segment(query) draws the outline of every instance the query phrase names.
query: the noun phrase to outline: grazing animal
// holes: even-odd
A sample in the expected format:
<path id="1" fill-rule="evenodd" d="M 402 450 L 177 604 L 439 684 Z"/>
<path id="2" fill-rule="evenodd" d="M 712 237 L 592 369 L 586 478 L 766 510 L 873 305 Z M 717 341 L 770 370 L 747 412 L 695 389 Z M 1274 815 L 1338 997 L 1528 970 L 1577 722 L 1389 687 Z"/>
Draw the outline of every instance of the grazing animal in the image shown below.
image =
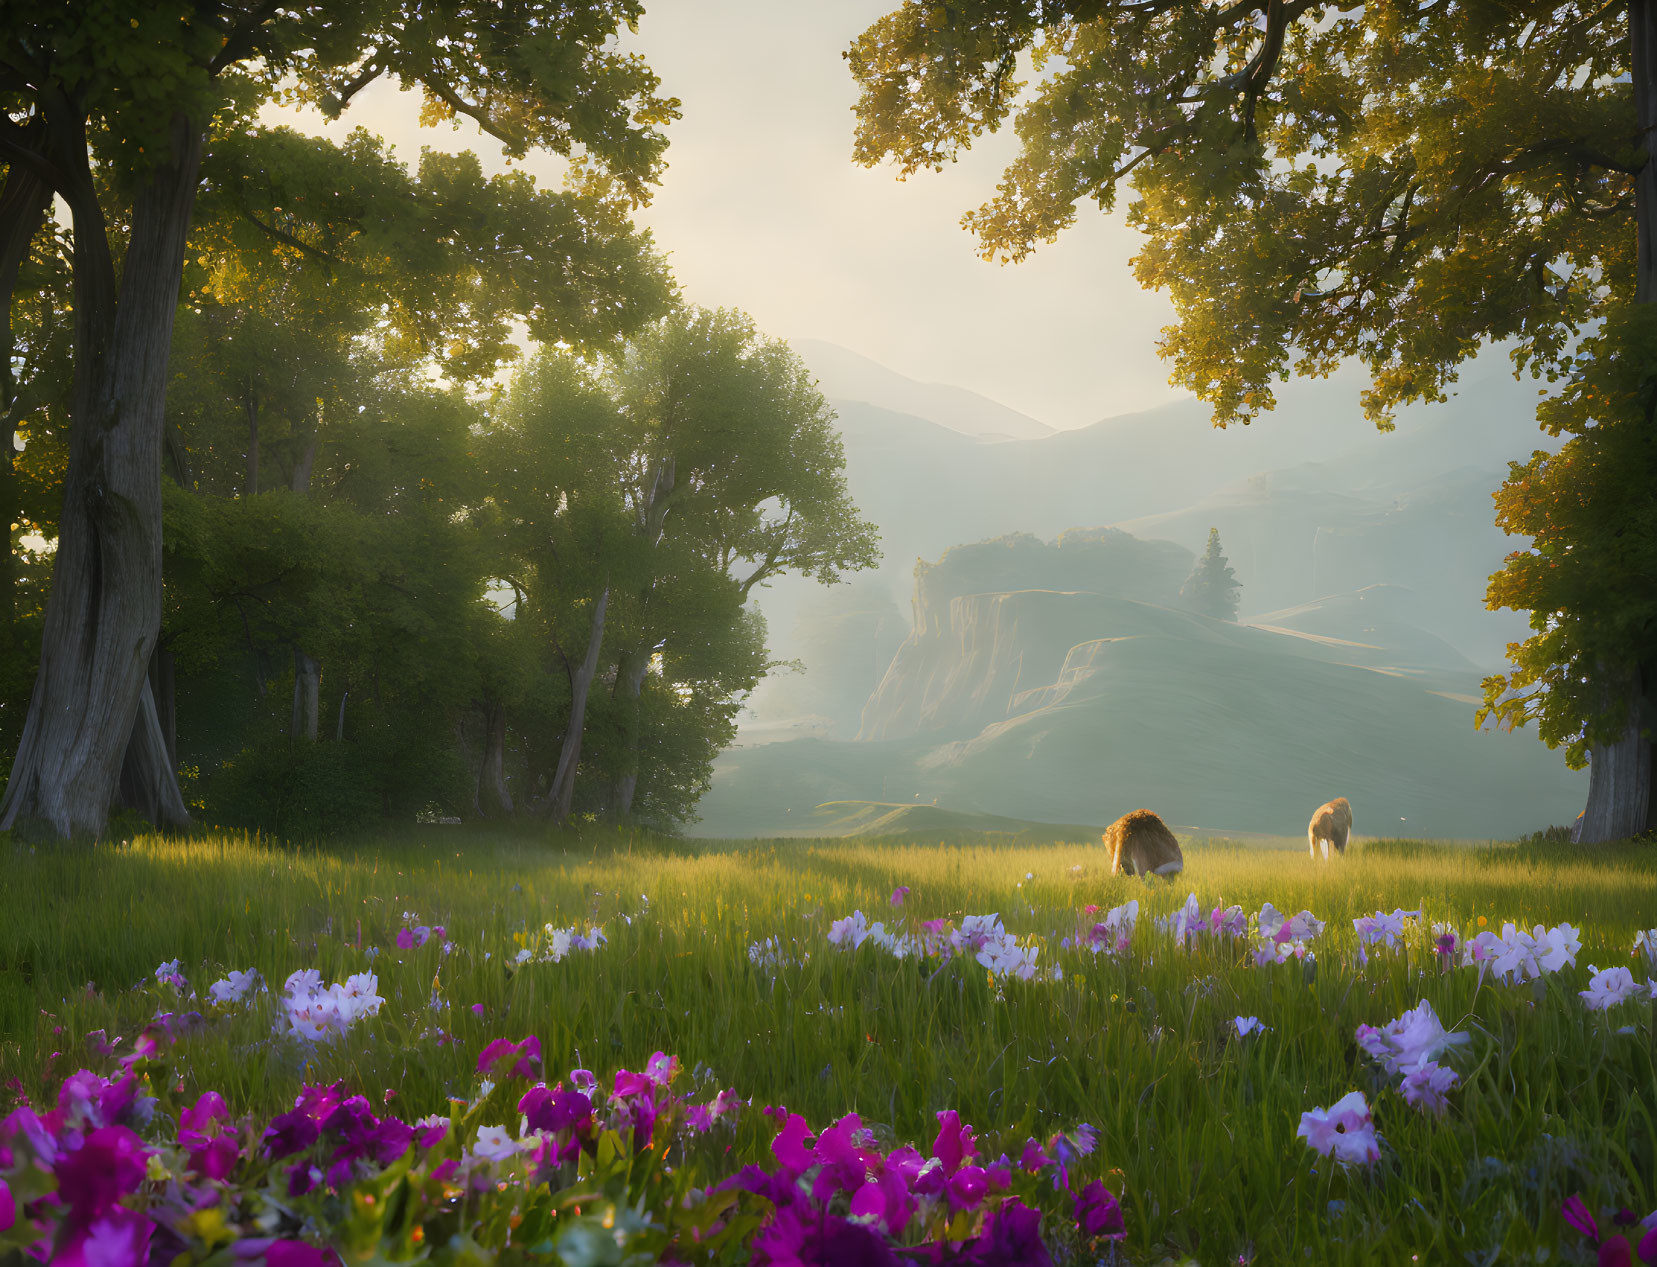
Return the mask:
<path id="1" fill-rule="evenodd" d="M 1331 844 L 1337 853 L 1343 854 L 1350 836 L 1352 824 L 1352 809 L 1346 798 L 1342 797 L 1323 804 L 1316 810 L 1308 826 L 1309 854 L 1316 861 L 1320 842 L 1324 861 L 1329 859 Z"/>
<path id="2" fill-rule="evenodd" d="M 1103 836 L 1104 845 L 1111 855 L 1110 873 L 1143 876 L 1158 875 L 1169 878 L 1183 870 L 1183 855 L 1177 839 L 1158 815 L 1148 809 L 1139 809 L 1121 817 L 1107 829 Z"/>

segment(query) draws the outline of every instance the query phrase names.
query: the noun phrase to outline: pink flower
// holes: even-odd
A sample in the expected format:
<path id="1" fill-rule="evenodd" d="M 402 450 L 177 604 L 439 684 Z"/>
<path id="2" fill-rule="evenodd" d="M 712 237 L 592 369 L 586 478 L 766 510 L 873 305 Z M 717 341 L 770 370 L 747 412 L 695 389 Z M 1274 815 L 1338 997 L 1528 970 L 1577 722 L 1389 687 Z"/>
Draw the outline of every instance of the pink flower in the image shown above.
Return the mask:
<path id="1" fill-rule="evenodd" d="M 911 891 L 909 886 L 899 886 L 892 892 L 889 903 L 895 907 L 902 906 Z"/>
<path id="2" fill-rule="evenodd" d="M 1343 1165 L 1375 1162 L 1379 1157 L 1379 1149 L 1369 1108 L 1362 1091 L 1353 1091 L 1327 1109 L 1319 1108 L 1303 1113 L 1297 1132 L 1317 1153 L 1333 1157 Z"/>

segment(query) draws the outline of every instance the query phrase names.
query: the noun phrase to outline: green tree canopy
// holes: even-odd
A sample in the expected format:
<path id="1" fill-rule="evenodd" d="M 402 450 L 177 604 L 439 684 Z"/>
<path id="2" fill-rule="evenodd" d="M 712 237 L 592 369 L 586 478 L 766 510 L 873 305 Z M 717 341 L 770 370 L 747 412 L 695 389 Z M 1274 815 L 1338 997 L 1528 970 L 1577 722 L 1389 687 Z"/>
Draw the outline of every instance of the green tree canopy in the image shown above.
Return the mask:
<path id="1" fill-rule="evenodd" d="M 535 147 L 567 157 L 588 204 L 642 203 L 661 169 L 665 125 L 677 112 L 642 59 L 618 49 L 614 36 L 641 15 L 638 0 L 412 5 L 385 0 L 289 9 L 262 3 L 197 4 L 192 0 L 111 0 L 66 6 L 57 0 L 2 0 L 0 9 L 0 292 L 9 360 L 18 277 L 55 194 L 72 217 L 74 376 L 68 411 L 68 457 L 52 589 L 44 612 L 39 673 L 0 815 L 0 824 L 36 818 L 61 835 L 98 832 L 117 784 L 146 783 L 169 819 L 182 818 L 171 773 L 154 761 L 158 740 L 146 672 L 161 618 L 161 466 L 168 354 L 203 160 L 214 119 L 247 117 L 277 95 L 337 114 L 368 84 L 385 77 L 422 93 L 424 123 L 467 116 L 517 156 Z M 520 177 L 496 191 L 508 207 L 493 222 L 502 250 L 485 249 L 472 260 L 477 289 L 509 289 L 519 275 L 539 284 L 557 260 L 536 261 L 523 249 L 541 246 L 508 231 L 520 210 L 534 233 L 544 212 Z M 498 348 L 503 325 L 485 304 L 475 329 L 438 352 L 458 365 Z M 484 182 L 463 160 L 433 160 L 429 186 L 448 188 L 456 207 Z M 260 228 L 298 255 L 317 245 L 280 217 Z M 403 246 L 447 249 L 440 214 Z M 531 314 L 562 312 L 569 301 L 548 293 Z M 473 315 L 465 300 L 454 301 L 448 324 Z M 473 226 L 465 214 L 454 222 L 457 238 Z M 323 183 L 295 189 L 331 198 Z"/>

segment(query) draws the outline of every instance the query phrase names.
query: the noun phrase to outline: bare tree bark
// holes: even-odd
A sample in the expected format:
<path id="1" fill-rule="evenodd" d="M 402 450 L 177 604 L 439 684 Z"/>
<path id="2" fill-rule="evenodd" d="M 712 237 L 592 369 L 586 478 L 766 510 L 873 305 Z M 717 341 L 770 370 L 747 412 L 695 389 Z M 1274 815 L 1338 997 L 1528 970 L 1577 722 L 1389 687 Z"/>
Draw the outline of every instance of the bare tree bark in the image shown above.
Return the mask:
<path id="1" fill-rule="evenodd" d="M 587 700 L 598 666 L 610 589 L 607 582 L 594 606 L 590 621 L 588 644 L 582 662 L 571 671 L 571 694 L 570 715 L 548 799 L 549 814 L 559 824 L 567 820 L 572 805 L 576 771 L 581 749 Z"/>
<path id="2" fill-rule="evenodd" d="M 147 676 L 142 685 L 139 705 L 123 759 L 115 799 L 117 804 L 136 811 L 149 821 L 160 827 L 179 829 L 189 826 L 190 819 L 177 784 L 175 767 L 171 758 L 150 682 Z"/>
<path id="3" fill-rule="evenodd" d="M 121 777 L 141 706 L 161 614 L 161 468 L 168 355 L 204 138 L 201 126 L 182 116 L 174 121 L 170 152 L 136 191 L 118 292 L 104 217 L 89 165 L 84 117 L 75 104 L 61 101 L 47 111 L 48 145 L 74 225 L 75 377 L 65 499 L 43 634 L 41 664 L 0 814 L 0 830 L 25 819 L 42 822 L 63 837 L 100 834 Z M 179 799 L 174 775 L 165 761 L 147 760 L 133 774 L 157 786 L 135 790 L 134 799 L 163 805 Z M 153 738 L 146 723 L 138 745 L 143 756 Z"/>
<path id="4" fill-rule="evenodd" d="M 506 711 L 500 701 L 490 700 L 484 706 L 484 743 L 475 798 L 475 808 L 481 818 L 510 817 L 514 812 L 514 804 L 504 776 L 504 760 L 506 740 Z"/>
<path id="5" fill-rule="evenodd" d="M 1648 664 L 1607 682 L 1606 699 L 1622 694 L 1628 707 L 1628 725 L 1619 741 L 1589 749 L 1590 780 L 1586 806 L 1572 835 L 1584 843 L 1609 842 L 1657 829 L 1657 799 L 1652 796 L 1653 765 L 1652 727 L 1657 724 L 1657 702 L 1647 694 L 1657 683 L 1657 666 Z M 1657 131 L 1657 0 L 1629 0 L 1631 74 L 1640 143 L 1647 157 L 1635 178 L 1635 210 L 1637 243 L 1635 303 L 1657 303 L 1657 147 L 1652 144 Z"/>
<path id="6" fill-rule="evenodd" d="M 619 821 L 628 819 L 631 815 L 638 782 L 642 722 L 641 713 L 642 684 L 648 672 L 651 657 L 637 648 L 627 651 L 618 667 L 615 694 L 624 704 L 622 768 L 612 786 L 609 805 L 611 816 Z"/>
<path id="7" fill-rule="evenodd" d="M 289 737 L 315 743 L 318 732 L 320 680 L 320 666 L 314 658 L 294 647 L 294 679 Z"/>

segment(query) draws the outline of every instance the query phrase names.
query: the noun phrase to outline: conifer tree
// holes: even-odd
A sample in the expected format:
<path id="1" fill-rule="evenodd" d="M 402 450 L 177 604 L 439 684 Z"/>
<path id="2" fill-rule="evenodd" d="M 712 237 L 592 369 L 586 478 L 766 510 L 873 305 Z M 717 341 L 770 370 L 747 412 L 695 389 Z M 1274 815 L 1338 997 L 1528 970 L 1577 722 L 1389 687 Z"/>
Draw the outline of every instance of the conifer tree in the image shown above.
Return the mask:
<path id="1" fill-rule="evenodd" d="M 1216 619 L 1235 621 L 1237 617 L 1239 583 L 1221 550 L 1218 528 L 1211 528 L 1205 553 L 1196 563 L 1181 590 L 1181 597 L 1193 610 Z"/>

